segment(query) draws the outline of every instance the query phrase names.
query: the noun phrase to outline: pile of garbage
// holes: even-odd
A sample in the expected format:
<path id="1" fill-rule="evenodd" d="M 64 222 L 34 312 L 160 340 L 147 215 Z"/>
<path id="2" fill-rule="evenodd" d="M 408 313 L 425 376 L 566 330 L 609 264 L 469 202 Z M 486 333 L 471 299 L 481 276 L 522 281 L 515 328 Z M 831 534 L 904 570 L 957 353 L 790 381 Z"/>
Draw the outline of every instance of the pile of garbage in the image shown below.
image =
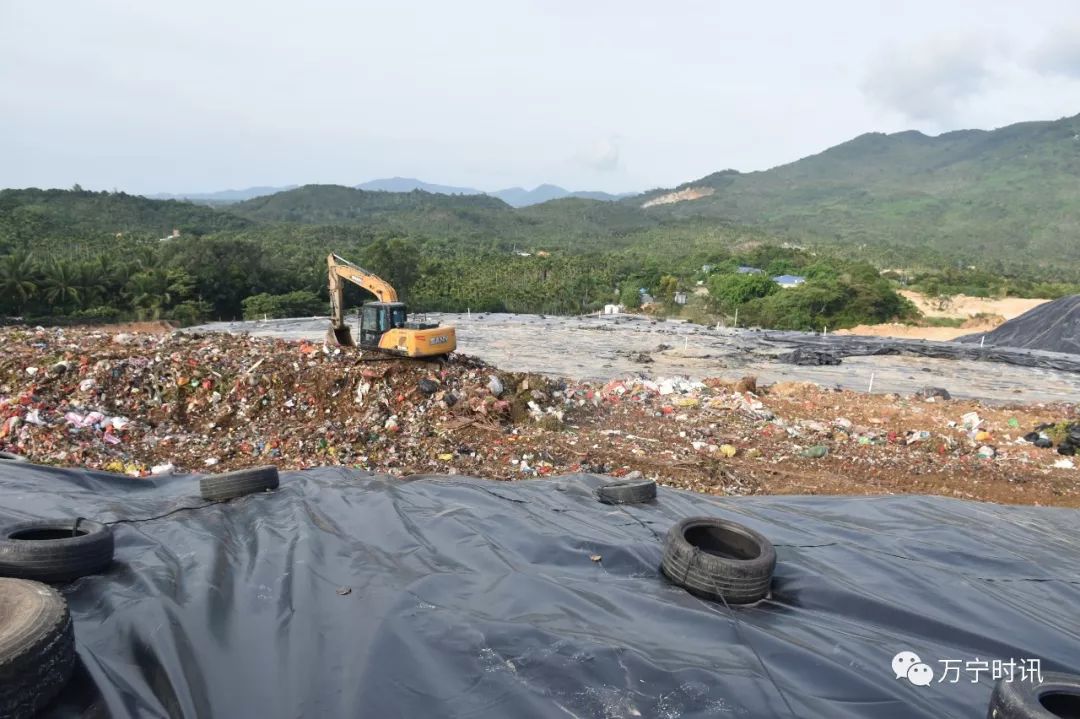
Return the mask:
<path id="1" fill-rule="evenodd" d="M 173 333 L 166 336 L 41 329 L 32 331 L 5 329 L 2 336 L 6 351 L 0 363 L 0 447 L 39 461 L 141 475 L 232 468 L 271 461 L 291 468 L 340 463 L 364 467 L 427 469 L 425 460 L 484 451 L 439 440 L 437 428 L 476 425 L 497 432 L 523 424 L 549 429 L 560 428 L 572 406 L 564 384 L 543 377 L 504 373 L 463 357 L 445 365 L 392 358 L 354 350 L 238 336 Z"/>
<path id="2" fill-rule="evenodd" d="M 516 479 L 575 472 L 647 477 L 678 487 L 719 494 L 917 492 L 1015 502 L 1080 505 L 1080 476 L 1068 457 L 1046 456 L 1043 437 L 1059 447 L 1075 447 L 1080 417 L 1072 405 L 994 406 L 952 399 L 946 388 L 926 388 L 910 395 L 871 395 L 791 381 L 760 388 L 752 376 L 740 380 L 627 377 L 606 382 L 575 382 L 541 375 L 504 372 L 461 354 L 440 362 L 395 358 L 356 349 L 221 333 L 120 334 L 82 329 L 0 329 L 0 450 L 23 455 L 34 461 L 145 476 L 220 471 L 270 463 L 286 469 L 339 465 L 401 475 L 461 473 L 498 479 Z M 1061 417 L 1065 424 L 1045 426 L 1046 416 Z"/>

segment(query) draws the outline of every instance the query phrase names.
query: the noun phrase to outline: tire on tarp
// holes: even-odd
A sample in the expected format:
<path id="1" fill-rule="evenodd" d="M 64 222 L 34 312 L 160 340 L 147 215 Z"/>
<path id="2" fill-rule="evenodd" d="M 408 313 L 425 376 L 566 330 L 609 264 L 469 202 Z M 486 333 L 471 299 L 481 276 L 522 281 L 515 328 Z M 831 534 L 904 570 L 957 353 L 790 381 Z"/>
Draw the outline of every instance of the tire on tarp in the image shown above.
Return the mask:
<path id="1" fill-rule="evenodd" d="M 199 482 L 201 498 L 208 500 L 224 500 L 239 497 L 258 492 L 276 489 L 279 485 L 279 474 L 276 466 L 270 465 L 258 467 L 243 469 L 201 478 Z"/>
<path id="2" fill-rule="evenodd" d="M 64 519 L 31 520 L 10 524 L 0 529 L 0 576 L 15 577 L 46 582 L 65 582 L 102 571 L 112 562 L 114 551 L 113 532 L 108 526 L 90 519 Z"/>
<path id="3" fill-rule="evenodd" d="M 1080 675 L 1051 672 L 1042 673 L 1042 681 L 1038 683 L 1023 681 L 1013 677 L 1013 681 L 999 680 L 995 686 L 987 713 L 988 719 L 1053 719 L 1057 717 L 1080 717 Z"/>
<path id="4" fill-rule="evenodd" d="M 601 486 L 597 489 L 597 496 L 600 502 L 608 504 L 630 504 L 647 502 L 655 500 L 657 495 L 657 489 L 655 481 L 646 479 L 634 479 L 630 480 L 617 480 Z"/>
<path id="5" fill-rule="evenodd" d="M 670 529 L 665 540 L 661 570 L 672 582 L 701 597 L 724 601 L 729 604 L 749 604 L 760 600 L 768 595 L 776 562 L 776 554 L 772 543 L 760 533 L 737 523 L 713 517 L 691 517 L 680 521 Z"/>
<path id="6" fill-rule="evenodd" d="M 75 666 L 76 656 L 72 622 L 66 602 L 58 592 L 44 584 L 24 579 L 0 578 L 0 716 L 18 719 L 31 717 L 53 700 L 69 679 Z"/>

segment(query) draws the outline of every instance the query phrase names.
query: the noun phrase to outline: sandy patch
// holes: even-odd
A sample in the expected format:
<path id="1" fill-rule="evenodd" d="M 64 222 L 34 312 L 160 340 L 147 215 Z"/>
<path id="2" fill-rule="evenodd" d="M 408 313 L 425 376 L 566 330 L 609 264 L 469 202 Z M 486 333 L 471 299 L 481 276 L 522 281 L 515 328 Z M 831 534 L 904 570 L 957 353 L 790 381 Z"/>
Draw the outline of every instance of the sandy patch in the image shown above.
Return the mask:
<path id="1" fill-rule="evenodd" d="M 904 290 L 899 293 L 912 301 L 926 317 L 969 317 L 983 313 L 1001 315 L 1008 321 L 1048 301 L 1047 299 L 1010 297 L 999 299 L 992 299 L 959 295 L 954 295 L 946 306 L 940 307 L 932 298 L 928 298 L 919 292 Z"/>

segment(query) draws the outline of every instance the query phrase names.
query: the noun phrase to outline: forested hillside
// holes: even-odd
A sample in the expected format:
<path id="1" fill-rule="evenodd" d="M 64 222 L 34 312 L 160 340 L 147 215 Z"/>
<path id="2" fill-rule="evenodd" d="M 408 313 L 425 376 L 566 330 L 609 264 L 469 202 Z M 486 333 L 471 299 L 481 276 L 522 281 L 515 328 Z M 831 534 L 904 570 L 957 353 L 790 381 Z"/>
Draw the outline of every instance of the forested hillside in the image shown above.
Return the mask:
<path id="1" fill-rule="evenodd" d="M 309 185 L 220 207 L 106 192 L 26 189 L 0 191 L 0 315 L 83 320 L 167 317 L 182 321 L 303 312 L 325 313 L 325 255 L 333 250 L 386 276 L 417 309 L 567 313 L 591 311 L 616 299 L 633 306 L 643 289 L 670 307 L 676 289 L 710 288 L 709 312 L 734 313 L 767 326 L 840 326 L 912 315 L 893 290 L 901 283 L 938 293 L 1054 295 L 1075 291 L 1080 274 L 1080 118 L 1048 123 L 1027 123 L 989 132 L 969 131 L 930 137 L 915 133 L 865 135 L 798 162 L 758 173 L 719 172 L 671 191 L 659 190 L 616 203 L 569 197 L 517 209 L 489 195 L 369 191 L 334 185 Z M 772 281 L 740 278 L 734 270 L 739 263 L 759 266 L 767 275 L 796 272 L 809 278 L 805 286 L 778 293 Z"/>
<path id="2" fill-rule="evenodd" d="M 227 207 L 228 212 L 255 220 L 266 222 L 291 222 L 313 224 L 365 222 L 386 215 L 399 215 L 405 213 L 441 213 L 476 210 L 510 210 L 509 206 L 497 199 L 482 195 L 446 195 L 416 190 L 408 193 L 361 190 L 339 185 L 308 185 L 267 196 L 250 199 Z"/>
<path id="3" fill-rule="evenodd" d="M 161 238 L 178 229 L 184 234 L 207 234 L 215 231 L 244 228 L 252 224 L 245 219 L 204 206 L 174 200 L 155 200 L 119 192 L 90 192 L 79 189 L 67 190 L 30 188 L 19 190 L 0 190 L 0 253 L 15 246 L 42 246 L 43 242 L 63 244 L 126 235 Z"/>
<path id="4" fill-rule="evenodd" d="M 325 255 L 333 250 L 368 267 L 393 283 L 416 310 L 587 313 L 617 299 L 634 306 L 644 288 L 672 309 L 674 292 L 710 278 L 703 265 L 728 273 L 739 263 L 758 263 L 774 272 L 811 268 L 817 294 L 806 293 L 806 302 L 815 304 L 834 327 L 852 292 L 883 298 L 879 311 L 858 319 L 888 319 L 896 314 L 895 294 L 873 267 L 838 259 L 825 263 L 811 255 L 773 247 L 767 234 L 724 222 L 657 218 L 615 203 L 568 199 L 516 211 L 495 199 L 364 192 L 338 187 L 307 187 L 244 204 L 245 218 L 192 204 L 154 201 L 122 194 L 49 191 L 48 224 L 29 224 L 24 219 L 41 214 L 38 191 L 11 191 L 0 194 L 0 315 L 83 321 L 168 318 L 187 323 L 211 318 L 326 313 Z M 175 239 L 157 228 L 163 222 L 182 231 Z M 762 300 L 762 318 L 775 300 Z M 327 216 L 339 219 L 331 224 L 314 224 Z M 365 299 L 350 290 L 351 305 Z"/>
<path id="5" fill-rule="evenodd" d="M 991 131 L 959 131 L 931 137 L 912 131 L 889 135 L 871 133 L 790 164 L 755 173 L 719 172 L 680 186 L 676 190 L 700 189 L 707 193 L 697 199 L 653 205 L 646 212 L 672 218 L 723 218 L 762 227 L 799 243 L 855 246 L 887 262 L 910 261 L 912 250 L 998 271 L 1040 267 L 1056 273 L 1065 265 L 1074 277 L 1080 262 L 1080 120 L 1079 116 L 1048 122 L 1022 123 Z M 623 201 L 636 207 L 665 196 L 669 191 L 660 190 Z"/>

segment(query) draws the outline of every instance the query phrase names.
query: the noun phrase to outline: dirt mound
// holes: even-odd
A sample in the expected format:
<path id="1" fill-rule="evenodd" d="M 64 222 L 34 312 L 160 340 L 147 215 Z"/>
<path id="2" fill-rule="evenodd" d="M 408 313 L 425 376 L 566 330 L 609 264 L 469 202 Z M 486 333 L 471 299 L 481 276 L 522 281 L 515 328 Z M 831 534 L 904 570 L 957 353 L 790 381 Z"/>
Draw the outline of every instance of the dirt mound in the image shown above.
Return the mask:
<path id="1" fill-rule="evenodd" d="M 1000 314 L 988 313 L 981 313 L 971 317 L 962 324 L 960 328 L 967 329 L 978 329 L 982 330 L 995 328 L 1006 322 L 1006 318 Z"/>
<path id="2" fill-rule="evenodd" d="M 170 321 L 164 320 L 155 320 L 151 321 L 140 321 L 119 323 L 87 327 L 87 329 L 104 332 L 119 333 L 136 333 L 165 334 L 173 331 L 177 329 L 178 325 Z"/>
<path id="3" fill-rule="evenodd" d="M 968 317 L 980 314 L 999 314 L 1008 319 L 1014 318 L 1040 305 L 1049 302 L 1045 299 L 1008 297 L 997 299 L 969 296 L 963 294 L 950 296 L 944 301 L 934 297 L 928 297 L 919 292 L 901 289 L 900 294 L 913 302 L 924 315 L 930 317 Z"/>
<path id="4" fill-rule="evenodd" d="M 971 331 L 954 327 L 926 327 L 896 323 L 885 323 L 872 325 L 861 325 L 848 329 L 837 330 L 831 334 L 842 336 L 892 337 L 907 339 L 922 339 L 938 341 L 945 341 L 954 339 Z"/>
<path id="5" fill-rule="evenodd" d="M 991 332 L 968 335 L 958 338 L 959 342 L 973 343 L 985 341 L 985 345 L 1028 349 L 1075 354 L 1080 354 L 1080 295 L 1071 295 L 1039 306 L 999 326 Z"/>

